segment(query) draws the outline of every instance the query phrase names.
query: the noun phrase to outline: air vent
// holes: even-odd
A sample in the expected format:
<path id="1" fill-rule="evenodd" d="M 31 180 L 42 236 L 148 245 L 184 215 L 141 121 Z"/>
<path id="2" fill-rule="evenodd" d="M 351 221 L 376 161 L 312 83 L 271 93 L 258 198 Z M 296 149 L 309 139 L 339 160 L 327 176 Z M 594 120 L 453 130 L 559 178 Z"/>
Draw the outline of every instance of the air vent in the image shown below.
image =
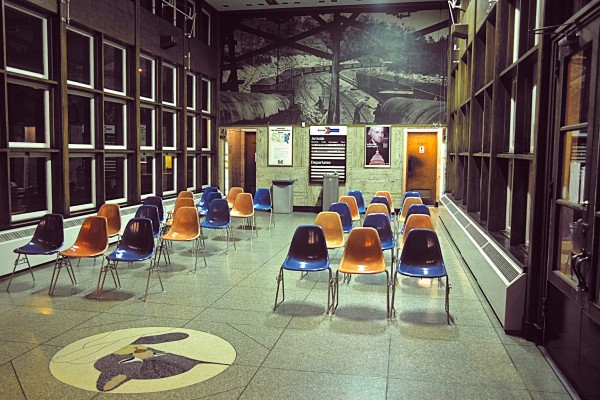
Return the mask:
<path id="1" fill-rule="evenodd" d="M 458 212 L 458 208 L 452 203 L 449 200 L 446 206 L 450 213 L 454 215 L 455 214 Z"/>
<path id="2" fill-rule="evenodd" d="M 477 244 L 477 245 L 481 247 L 488 242 L 487 240 L 480 232 L 477 228 L 475 228 L 473 224 L 470 224 L 466 229 L 473 239 Z"/>
<path id="3" fill-rule="evenodd" d="M 488 256 L 492 263 L 509 283 L 513 282 L 520 274 L 522 271 L 517 270 L 514 266 L 510 264 L 506 258 L 493 246 L 489 244 L 482 248 L 483 252 Z"/>
<path id="4" fill-rule="evenodd" d="M 15 231 L 11 231 L 0 234 L 0 242 L 6 242 L 12 240 L 19 239 L 25 237 L 29 237 L 33 236 L 34 232 L 35 232 L 36 226 L 32 227 L 31 227 Z"/>
<path id="5" fill-rule="evenodd" d="M 462 226 L 466 228 L 470 223 L 470 222 L 465 216 L 460 213 L 455 215 L 456 218 Z"/>

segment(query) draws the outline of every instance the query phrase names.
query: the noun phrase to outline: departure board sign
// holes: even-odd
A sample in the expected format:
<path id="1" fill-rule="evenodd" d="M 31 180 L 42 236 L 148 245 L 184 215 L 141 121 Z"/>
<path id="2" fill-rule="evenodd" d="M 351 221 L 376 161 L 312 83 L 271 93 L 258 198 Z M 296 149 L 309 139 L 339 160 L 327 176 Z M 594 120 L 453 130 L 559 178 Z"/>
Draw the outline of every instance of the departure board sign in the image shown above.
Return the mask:
<path id="1" fill-rule="evenodd" d="M 346 158 L 347 126 L 310 126 L 310 139 L 309 143 L 310 147 L 309 183 L 322 183 L 324 174 L 338 173 L 339 177 L 339 182 L 344 183 L 346 179 Z"/>

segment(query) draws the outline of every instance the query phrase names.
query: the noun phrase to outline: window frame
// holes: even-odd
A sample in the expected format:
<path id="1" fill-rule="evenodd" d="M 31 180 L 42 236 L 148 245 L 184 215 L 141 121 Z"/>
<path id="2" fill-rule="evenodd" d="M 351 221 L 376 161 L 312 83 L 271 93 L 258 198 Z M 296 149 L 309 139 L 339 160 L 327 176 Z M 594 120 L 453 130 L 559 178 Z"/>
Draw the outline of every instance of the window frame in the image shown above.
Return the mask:
<path id="1" fill-rule="evenodd" d="M 212 149 L 212 119 L 206 116 L 201 116 L 202 121 L 207 121 L 207 131 L 206 133 L 207 143 L 202 142 L 202 150 L 205 151 L 211 151 Z M 204 125 L 205 124 L 201 123 L 201 128 L 204 129 Z M 204 136 L 204 132 L 202 132 L 202 139 Z"/>
<path id="2" fill-rule="evenodd" d="M 201 108 L 202 113 L 207 114 L 211 114 L 212 112 L 212 82 L 209 78 L 202 77 L 202 86 L 204 87 L 205 84 L 207 84 L 207 104 L 204 104 L 204 101 L 202 101 Z"/>
<path id="3" fill-rule="evenodd" d="M 90 142 L 92 143 L 86 144 L 76 144 L 68 143 L 68 149 L 95 149 L 96 143 L 95 136 L 96 132 L 95 125 L 95 98 L 89 94 L 77 91 L 68 91 L 67 97 L 72 95 L 88 99 L 90 103 Z M 71 128 L 67 120 L 67 129 Z"/>
<path id="4" fill-rule="evenodd" d="M 23 153 L 16 153 L 10 155 L 8 158 L 8 163 L 10 166 L 10 158 L 28 158 L 32 157 L 45 159 L 46 168 L 45 169 L 46 195 L 46 209 L 27 213 L 16 214 L 12 214 L 12 210 L 9 209 L 10 222 L 18 222 L 33 219 L 40 218 L 49 213 L 52 212 L 52 174 L 50 173 L 51 169 L 51 154 L 39 154 L 41 153 L 27 155 Z"/>
<path id="5" fill-rule="evenodd" d="M 71 206 L 69 203 L 69 211 L 72 212 L 82 211 L 96 208 L 96 188 L 97 184 L 96 175 L 96 159 L 95 154 L 91 153 L 70 153 L 69 156 L 69 171 L 71 168 L 71 158 L 89 158 L 92 160 L 91 169 L 91 194 L 92 202 L 79 205 Z M 69 189 L 70 192 L 70 186 Z"/>
<path id="6" fill-rule="evenodd" d="M 44 131 L 45 129 L 44 139 L 45 139 L 43 143 L 19 142 L 10 141 L 10 132 L 7 139 L 9 140 L 8 145 L 9 148 L 50 148 L 50 128 L 51 130 L 50 121 L 50 88 L 45 85 L 41 85 L 29 82 L 25 82 L 11 79 L 6 79 L 6 85 L 10 84 L 29 87 L 36 89 L 40 89 L 44 91 L 43 95 L 44 109 Z"/>
<path id="7" fill-rule="evenodd" d="M 128 143 L 127 139 L 128 133 L 127 108 L 127 102 L 122 100 L 109 97 L 104 97 L 104 108 L 107 102 L 109 102 L 121 105 L 123 114 L 123 145 L 107 145 L 105 142 L 104 149 L 127 149 L 127 145 Z M 106 125 L 106 122 L 103 115 L 103 128 L 102 132 L 105 139 L 106 135 L 105 129 Z"/>
<path id="8" fill-rule="evenodd" d="M 140 169 L 140 191 L 141 199 L 144 199 L 151 196 L 154 196 L 156 192 L 156 179 L 154 178 L 156 174 L 156 162 L 157 154 L 153 153 L 150 154 L 142 153 L 140 158 L 149 156 L 152 157 L 152 165 L 151 167 L 152 175 L 151 175 L 153 179 L 151 180 L 152 184 L 152 191 L 149 193 L 145 194 L 141 193 L 141 181 L 142 175 Z M 162 178 L 162 173 L 161 175 L 161 180 Z M 140 159 L 140 163 L 141 163 L 141 159 Z"/>
<path id="9" fill-rule="evenodd" d="M 187 150 L 196 150 L 197 144 L 197 122 L 198 116 L 195 114 L 187 114 L 186 119 L 187 119 L 186 124 L 188 131 L 191 129 L 192 131 L 192 143 L 187 142 L 186 146 Z M 192 126 L 190 127 L 189 121 L 190 117 L 192 122 Z M 186 139 L 187 141 L 187 136 Z"/>
<path id="10" fill-rule="evenodd" d="M 190 186 L 187 185 L 188 181 L 187 170 L 186 173 L 186 182 L 187 190 L 191 190 L 192 191 L 196 190 L 197 184 L 197 155 L 195 154 L 188 154 L 187 156 L 187 160 L 188 164 L 191 158 L 192 160 L 192 164 L 193 164 L 192 168 L 193 174 L 193 184 L 194 185 Z"/>
<path id="11" fill-rule="evenodd" d="M 202 158 L 206 157 L 207 161 L 207 172 L 206 174 L 208 183 L 201 182 L 201 185 L 202 189 L 211 186 L 212 182 L 211 181 L 211 171 L 212 169 L 211 164 L 212 158 L 212 154 L 201 154 Z"/>
<path id="12" fill-rule="evenodd" d="M 143 108 L 149 109 L 151 112 L 152 129 L 151 136 L 151 145 L 149 146 L 144 146 L 140 144 L 140 150 L 154 150 L 156 147 L 156 108 L 152 106 L 147 106 L 143 104 L 140 105 L 140 111 L 142 107 Z M 140 136 L 141 134 L 141 120 L 140 122 Z M 141 140 L 141 135 L 140 138 Z"/>
<path id="13" fill-rule="evenodd" d="M 154 102 L 156 98 L 156 60 L 150 56 L 142 54 L 140 54 L 140 59 L 145 59 L 151 62 L 151 97 L 144 97 L 140 92 L 140 99 L 143 100 Z M 140 80 L 141 82 L 141 78 L 140 76 Z"/>
<path id="14" fill-rule="evenodd" d="M 162 109 L 162 126 L 161 139 L 162 149 L 165 150 L 173 151 L 177 150 L 177 113 L 175 110 L 167 109 Z M 165 146 L 165 139 L 164 130 L 165 126 L 165 120 L 164 115 L 167 113 L 173 115 L 172 128 L 172 132 L 173 146 Z"/>
<path id="15" fill-rule="evenodd" d="M 206 41 L 203 40 L 202 33 L 198 34 L 200 40 L 209 46 L 212 46 L 212 17 L 211 15 L 206 9 L 202 8 L 201 13 L 207 16 L 207 22 L 208 20 L 206 31 Z M 201 26 L 201 29 L 204 30 L 204 26 Z"/>
<path id="16" fill-rule="evenodd" d="M 105 87 L 105 81 L 106 83 L 105 76 L 104 65 L 102 65 L 103 70 L 102 71 L 104 79 L 103 78 L 104 85 L 103 89 L 105 93 L 109 93 L 114 94 L 126 96 L 127 92 L 127 51 L 126 47 L 120 45 L 109 40 L 104 40 L 102 44 L 103 46 L 103 54 L 105 54 L 104 47 L 106 45 L 118 49 L 122 51 L 122 64 L 123 66 L 121 74 L 122 74 L 123 86 L 123 91 L 113 90 L 115 89 L 109 89 Z"/>
<path id="17" fill-rule="evenodd" d="M 197 106 L 197 95 L 196 82 L 197 82 L 195 74 L 189 72 L 187 73 L 186 74 L 186 82 L 188 93 L 190 92 L 190 88 L 191 86 L 192 94 L 192 104 L 190 107 L 190 104 L 186 104 L 187 109 L 190 110 L 196 110 Z M 187 80 L 188 78 L 192 78 L 192 84 L 188 86 L 188 82 Z"/>
<path id="18" fill-rule="evenodd" d="M 127 190 L 128 186 L 128 159 L 127 155 L 111 154 L 106 154 L 104 162 L 104 188 L 106 193 L 107 189 L 106 184 L 107 180 L 106 179 L 106 158 L 120 158 L 124 160 L 124 164 L 122 180 L 124 189 L 124 193 L 125 197 L 115 199 L 107 200 L 105 194 L 105 202 L 108 203 L 118 204 L 127 203 L 128 198 L 128 194 Z"/>
<path id="19" fill-rule="evenodd" d="M 89 58 L 90 80 L 89 84 L 83 83 L 67 79 L 67 84 L 69 85 L 92 89 L 94 88 L 94 37 L 90 34 L 84 31 L 68 26 L 67 29 L 80 35 L 88 38 L 89 49 Z"/>
<path id="20" fill-rule="evenodd" d="M 161 179 L 161 183 L 165 182 L 164 181 L 165 165 L 165 158 L 169 156 L 172 157 L 173 181 L 173 190 L 167 190 L 163 187 L 162 192 L 163 196 L 177 194 L 177 154 L 174 152 L 166 152 L 161 154 L 162 158 L 162 168 L 160 177 Z"/>
<path id="21" fill-rule="evenodd" d="M 163 91 L 162 104 L 173 106 L 176 106 L 177 100 L 177 67 L 173 65 L 167 63 L 163 63 L 162 68 L 163 68 L 163 72 L 160 77 L 164 79 L 164 70 L 169 68 L 172 72 L 172 84 L 173 98 L 173 102 L 168 101 L 164 99 L 164 90 Z M 161 82 L 163 86 L 163 90 L 164 88 L 164 82 Z"/>

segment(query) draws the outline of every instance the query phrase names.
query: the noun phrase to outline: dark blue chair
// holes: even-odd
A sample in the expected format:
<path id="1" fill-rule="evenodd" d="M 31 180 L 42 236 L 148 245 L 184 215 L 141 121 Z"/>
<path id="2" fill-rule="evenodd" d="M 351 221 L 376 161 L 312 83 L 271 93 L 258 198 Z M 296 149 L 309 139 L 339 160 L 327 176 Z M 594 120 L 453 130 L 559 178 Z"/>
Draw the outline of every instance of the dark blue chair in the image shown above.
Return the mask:
<path id="1" fill-rule="evenodd" d="M 326 313 L 330 312 L 333 297 L 332 274 L 325 236 L 322 227 L 315 225 L 302 225 L 297 227 L 293 236 L 288 252 L 287 256 L 280 269 L 277 279 L 277 289 L 273 312 L 285 299 L 284 274 L 284 270 L 295 271 L 303 273 L 322 271 L 328 270 L 329 275 L 328 286 L 328 300 Z M 278 303 L 278 297 L 280 286 L 282 291 L 282 300 Z"/>
<path id="2" fill-rule="evenodd" d="M 58 214 L 46 214 L 41 219 L 37 226 L 32 239 L 26 244 L 14 250 L 17 255 L 12 273 L 6 290 L 9 291 L 17 266 L 21 264 L 26 264 L 35 282 L 35 278 L 28 258 L 29 255 L 48 255 L 57 254 L 63 245 L 64 240 L 63 221 L 62 215 Z"/>
<path id="3" fill-rule="evenodd" d="M 205 188 L 199 201 L 196 205 L 198 207 L 203 207 L 205 203 L 207 197 L 209 193 L 218 192 L 218 187 L 214 186 L 209 186 Z"/>
<path id="4" fill-rule="evenodd" d="M 270 214 L 269 229 L 271 225 L 275 226 L 272 203 L 270 189 L 266 188 L 258 188 L 253 198 L 254 202 L 254 209 L 258 211 L 268 211 Z"/>
<path id="5" fill-rule="evenodd" d="M 429 209 L 427 205 L 423 204 L 412 204 L 408 209 L 400 234 L 403 234 L 404 232 L 405 227 L 409 217 L 414 214 L 422 214 L 431 216 L 430 210 Z"/>
<path id="6" fill-rule="evenodd" d="M 405 192 L 405 193 L 402 200 L 402 204 L 404 204 L 404 200 L 409 197 L 421 197 L 419 192 L 413 191 L 407 191 L 409 192 Z M 402 211 L 402 205 L 399 210 Z"/>
<path id="7" fill-rule="evenodd" d="M 449 310 L 449 294 L 450 288 L 448 280 L 448 276 L 443 259 L 438 238 L 434 230 L 415 228 L 409 232 L 399 259 L 396 272 L 401 275 L 418 278 L 428 278 L 433 279 L 438 278 L 438 284 L 441 284 L 441 278 L 445 277 L 445 309 L 447 316 L 447 323 L 450 324 L 451 317 Z M 395 282 L 392 297 L 392 310 L 394 309 L 395 285 Z"/>
<path id="8" fill-rule="evenodd" d="M 388 214 L 389 216 L 390 222 L 394 222 L 394 215 L 388 200 L 387 197 L 383 196 L 373 196 L 371 203 L 378 203 L 385 204 L 388 210 Z"/>
<path id="9" fill-rule="evenodd" d="M 382 246 L 382 250 L 391 250 L 392 272 L 393 274 L 393 269 L 396 258 L 396 245 L 393 232 L 388 215 L 380 213 L 374 213 L 366 216 L 362 227 L 371 227 L 377 230 Z"/>
<path id="10" fill-rule="evenodd" d="M 162 198 L 158 196 L 149 196 L 144 200 L 143 205 L 153 205 L 157 207 L 158 208 L 159 216 L 159 220 L 161 224 L 165 222 L 165 215 L 163 203 Z"/>
<path id="11" fill-rule="evenodd" d="M 206 216 L 210 204 L 213 200 L 217 199 L 221 199 L 222 197 L 221 193 L 217 192 L 210 192 L 207 196 L 204 203 L 198 212 L 198 215 L 202 217 L 202 216 Z"/>
<path id="12" fill-rule="evenodd" d="M 340 216 L 342 223 L 343 233 L 349 233 L 353 226 L 351 214 L 350 209 L 347 203 L 339 202 L 334 202 L 329 206 L 329 211 L 337 212 Z"/>
<path id="13" fill-rule="evenodd" d="M 210 202 L 206 216 L 200 225 L 201 228 L 212 229 L 225 229 L 227 242 L 226 251 L 228 250 L 229 241 L 231 237 L 235 250 L 236 248 L 235 241 L 233 238 L 231 227 L 231 221 L 230 212 L 227 200 L 222 198 L 220 199 L 215 199 Z M 204 247 L 204 239 L 203 237 L 202 242 Z"/>
<path id="14" fill-rule="evenodd" d="M 136 210 L 135 218 L 146 218 L 150 219 L 152 223 L 153 235 L 155 242 L 156 249 L 155 256 L 155 261 L 160 262 L 161 255 L 164 255 L 165 261 L 166 264 L 170 264 L 169 254 L 167 248 L 163 246 L 163 245 L 160 233 L 161 233 L 161 226 L 159 216 L 158 207 L 151 205 L 142 205 Z"/>
<path id="15" fill-rule="evenodd" d="M 362 192 L 359 190 L 350 190 L 347 195 L 355 197 L 358 207 L 359 212 L 360 214 L 364 214 L 366 212 L 366 208 Z"/>

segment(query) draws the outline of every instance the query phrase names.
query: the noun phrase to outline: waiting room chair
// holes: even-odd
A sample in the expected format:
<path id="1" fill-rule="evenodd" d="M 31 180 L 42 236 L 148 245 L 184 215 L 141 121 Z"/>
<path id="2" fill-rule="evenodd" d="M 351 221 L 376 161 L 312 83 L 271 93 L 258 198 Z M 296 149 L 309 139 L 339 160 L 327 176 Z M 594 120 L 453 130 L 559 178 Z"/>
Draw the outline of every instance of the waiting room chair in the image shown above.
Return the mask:
<path id="1" fill-rule="evenodd" d="M 41 219 L 37 226 L 32 239 L 26 244 L 14 250 L 17 255 L 12 273 L 6 290 L 9 291 L 17 266 L 21 264 L 26 264 L 35 282 L 35 278 L 28 258 L 29 255 L 50 255 L 58 253 L 64 242 L 63 219 L 62 215 L 58 214 L 46 214 Z"/>
<path id="2" fill-rule="evenodd" d="M 411 230 L 416 228 L 434 230 L 434 228 L 431 217 L 425 214 L 413 214 L 407 217 L 405 222 L 404 229 L 402 237 L 402 247 L 404 247 L 404 244 L 408 235 Z"/>
<path id="3" fill-rule="evenodd" d="M 353 222 L 358 221 L 360 222 L 361 219 L 356 200 L 353 196 L 340 196 L 338 202 L 343 202 L 347 204 L 348 204 L 350 211 L 351 218 Z"/>
<path id="4" fill-rule="evenodd" d="M 373 197 L 370 204 L 379 204 L 377 203 L 384 204 L 387 208 L 387 215 L 389 216 L 390 222 L 394 222 L 394 230 L 395 232 L 397 227 L 396 225 L 397 219 L 394 214 L 388 199 L 386 196 L 373 196 Z"/>
<path id="5" fill-rule="evenodd" d="M 450 324 L 451 316 L 449 310 L 449 294 L 450 288 L 448 280 L 448 276 L 443 259 L 439 241 L 435 231 L 426 229 L 421 229 L 417 228 L 411 230 L 407 237 L 397 265 L 397 274 L 417 278 L 438 278 L 438 284 L 441 284 L 441 278 L 445 277 L 445 309 L 447 316 L 447 323 Z M 396 288 L 395 282 L 392 297 L 392 312 L 394 312 L 394 303 Z"/>
<path id="6" fill-rule="evenodd" d="M 256 211 L 268 211 L 270 214 L 269 227 L 270 229 L 271 225 L 275 226 L 273 211 L 273 207 L 271 197 L 270 189 L 266 188 L 257 188 L 254 198 L 254 207 Z"/>
<path id="7" fill-rule="evenodd" d="M 159 218 L 158 208 L 153 205 L 142 205 L 136 210 L 135 218 L 147 218 L 151 220 L 152 224 L 153 236 L 155 240 L 155 261 L 159 264 L 161 255 L 163 255 L 165 259 L 165 264 L 169 264 L 170 262 L 168 253 L 165 247 L 164 248 L 161 236 L 161 226 Z"/>
<path id="8" fill-rule="evenodd" d="M 194 202 L 194 196 L 192 192 L 190 191 L 182 191 L 178 193 L 175 203 L 172 209 L 167 212 L 167 222 L 171 219 L 176 210 L 178 203 L 183 205 L 184 206 L 189 206 L 189 202 L 188 201 L 182 202 L 179 200 L 183 199 L 191 199 L 193 204 Z"/>
<path id="9" fill-rule="evenodd" d="M 340 216 L 342 222 L 343 232 L 346 233 L 350 232 L 353 226 L 352 221 L 351 212 L 350 214 L 350 209 L 347 203 L 341 202 L 334 202 L 329 206 L 329 211 L 337 212 Z"/>
<path id="10" fill-rule="evenodd" d="M 411 205 L 418 204 L 423 204 L 421 198 L 419 197 L 407 197 L 404 201 L 400 217 L 402 219 L 406 219 L 406 215 Z"/>
<path id="11" fill-rule="evenodd" d="M 366 216 L 374 213 L 383 213 L 384 215 L 388 215 L 388 208 L 385 204 L 379 203 L 371 203 L 367 208 L 366 212 Z"/>
<path id="12" fill-rule="evenodd" d="M 389 191 L 377 191 L 375 195 L 376 196 L 383 196 L 387 198 L 390 207 L 391 213 L 395 214 L 395 210 L 391 194 Z"/>
<path id="13" fill-rule="evenodd" d="M 215 199 L 210 204 L 207 215 L 200 225 L 201 229 L 225 229 L 227 242 L 226 247 L 226 251 L 227 253 L 230 237 L 236 250 L 235 240 L 233 240 L 233 236 L 231 230 L 231 219 L 228 204 L 226 199 Z M 203 241 L 204 246 L 204 238 Z"/>
<path id="14" fill-rule="evenodd" d="M 185 207 L 195 207 L 194 198 L 183 197 L 181 198 L 176 199 L 173 209 L 168 213 L 167 220 L 164 225 L 165 230 L 169 228 L 172 224 L 173 222 L 174 216 L 180 208 Z"/>
<path id="15" fill-rule="evenodd" d="M 196 205 L 196 207 L 203 207 L 204 204 L 209 193 L 213 193 L 219 191 L 217 186 L 209 186 L 203 189 L 202 195 L 200 199 Z"/>
<path id="16" fill-rule="evenodd" d="M 406 214 L 405 220 L 401 230 L 400 229 L 400 234 L 403 234 L 406 224 L 407 220 L 409 219 L 411 215 L 421 214 L 430 216 L 431 214 L 429 209 L 427 205 L 425 204 L 412 204 L 409 208 Z"/>
<path id="17" fill-rule="evenodd" d="M 333 296 L 332 274 L 325 236 L 323 230 L 320 226 L 312 225 L 302 225 L 296 228 L 287 256 L 280 269 L 277 279 L 277 285 L 276 296 L 273 311 L 285 300 L 284 270 L 293 271 L 297 271 L 302 273 L 323 271 L 327 270 L 329 274 L 328 281 L 328 299 L 326 313 L 331 312 Z M 282 300 L 278 303 L 278 298 L 280 286 L 282 291 Z"/>
<path id="18" fill-rule="evenodd" d="M 319 212 L 314 222 L 314 225 L 320 226 L 324 233 L 328 250 L 343 247 L 345 243 L 345 239 L 340 216 L 337 212 L 329 211 Z"/>
<path id="19" fill-rule="evenodd" d="M 243 228 L 249 226 L 251 230 L 250 235 L 251 240 L 252 238 L 252 231 L 254 231 L 258 238 L 258 231 L 256 228 L 253 199 L 251 193 L 240 193 L 236 198 L 232 209 L 230 213 L 232 218 L 239 218 L 243 219 Z"/>
<path id="20" fill-rule="evenodd" d="M 353 229 L 349 234 L 341 261 L 336 273 L 333 283 L 333 292 L 335 295 L 335 302 L 331 314 L 334 314 L 339 302 L 339 274 L 373 274 L 386 273 L 386 287 L 387 297 L 386 314 L 389 319 L 391 315 L 389 287 L 390 287 L 390 275 L 386 269 L 385 261 L 379 235 L 375 229 L 370 227 L 359 227 Z"/>
<path id="21" fill-rule="evenodd" d="M 195 206 L 182 207 L 174 214 L 171 229 L 161 237 L 163 241 L 176 242 L 174 241 L 182 242 L 184 241 L 191 242 L 192 246 L 192 251 L 195 256 L 194 273 L 196 273 L 197 269 L 198 254 L 201 249 L 200 246 L 200 226 L 198 214 Z M 204 251 L 202 250 L 205 267 L 207 267 Z"/>
<path id="22" fill-rule="evenodd" d="M 222 199 L 222 197 L 221 193 L 217 192 L 212 192 L 207 195 L 207 196 L 204 203 L 200 209 L 198 210 L 198 214 L 200 217 L 204 217 L 208 213 L 208 209 L 211 202 L 216 199 Z"/>
<path id="23" fill-rule="evenodd" d="M 120 239 L 121 225 L 121 218 L 120 207 L 118 204 L 106 203 L 99 208 L 97 215 L 106 217 L 107 223 L 108 235 L 109 239 L 117 235 L 117 241 L 121 240 Z"/>
<path id="24" fill-rule="evenodd" d="M 244 192 L 243 188 L 239 187 L 231 187 L 228 192 L 226 198 L 228 205 L 230 209 L 233 208 L 234 203 L 236 198 L 239 194 Z"/>
<path id="25" fill-rule="evenodd" d="M 143 200 L 143 205 L 153 205 L 157 207 L 159 214 L 159 220 L 161 224 L 165 222 L 165 214 L 163 202 L 161 197 L 157 196 L 150 196 Z"/>
<path id="26" fill-rule="evenodd" d="M 59 256 L 56 261 L 50 285 L 48 294 L 52 295 L 55 289 L 61 269 L 65 266 L 73 285 L 77 283 L 70 259 L 77 258 L 79 264 L 80 258 L 93 258 L 103 255 L 108 248 L 108 230 L 106 217 L 102 216 L 89 216 L 84 221 L 80 229 L 75 243 L 70 247 L 59 252 Z"/>
<path id="27" fill-rule="evenodd" d="M 397 253 L 396 244 L 393 231 L 388 216 L 382 213 L 373 213 L 366 216 L 362 226 L 375 228 L 378 233 L 382 248 L 383 251 L 387 250 L 391 250 L 391 255 L 392 275 L 393 271 L 394 263 L 397 257 Z"/>
<path id="28" fill-rule="evenodd" d="M 347 195 L 355 197 L 357 204 L 358 209 L 360 214 L 364 214 L 366 211 L 366 207 L 364 202 L 364 198 L 362 192 L 359 190 L 350 190 Z"/>

